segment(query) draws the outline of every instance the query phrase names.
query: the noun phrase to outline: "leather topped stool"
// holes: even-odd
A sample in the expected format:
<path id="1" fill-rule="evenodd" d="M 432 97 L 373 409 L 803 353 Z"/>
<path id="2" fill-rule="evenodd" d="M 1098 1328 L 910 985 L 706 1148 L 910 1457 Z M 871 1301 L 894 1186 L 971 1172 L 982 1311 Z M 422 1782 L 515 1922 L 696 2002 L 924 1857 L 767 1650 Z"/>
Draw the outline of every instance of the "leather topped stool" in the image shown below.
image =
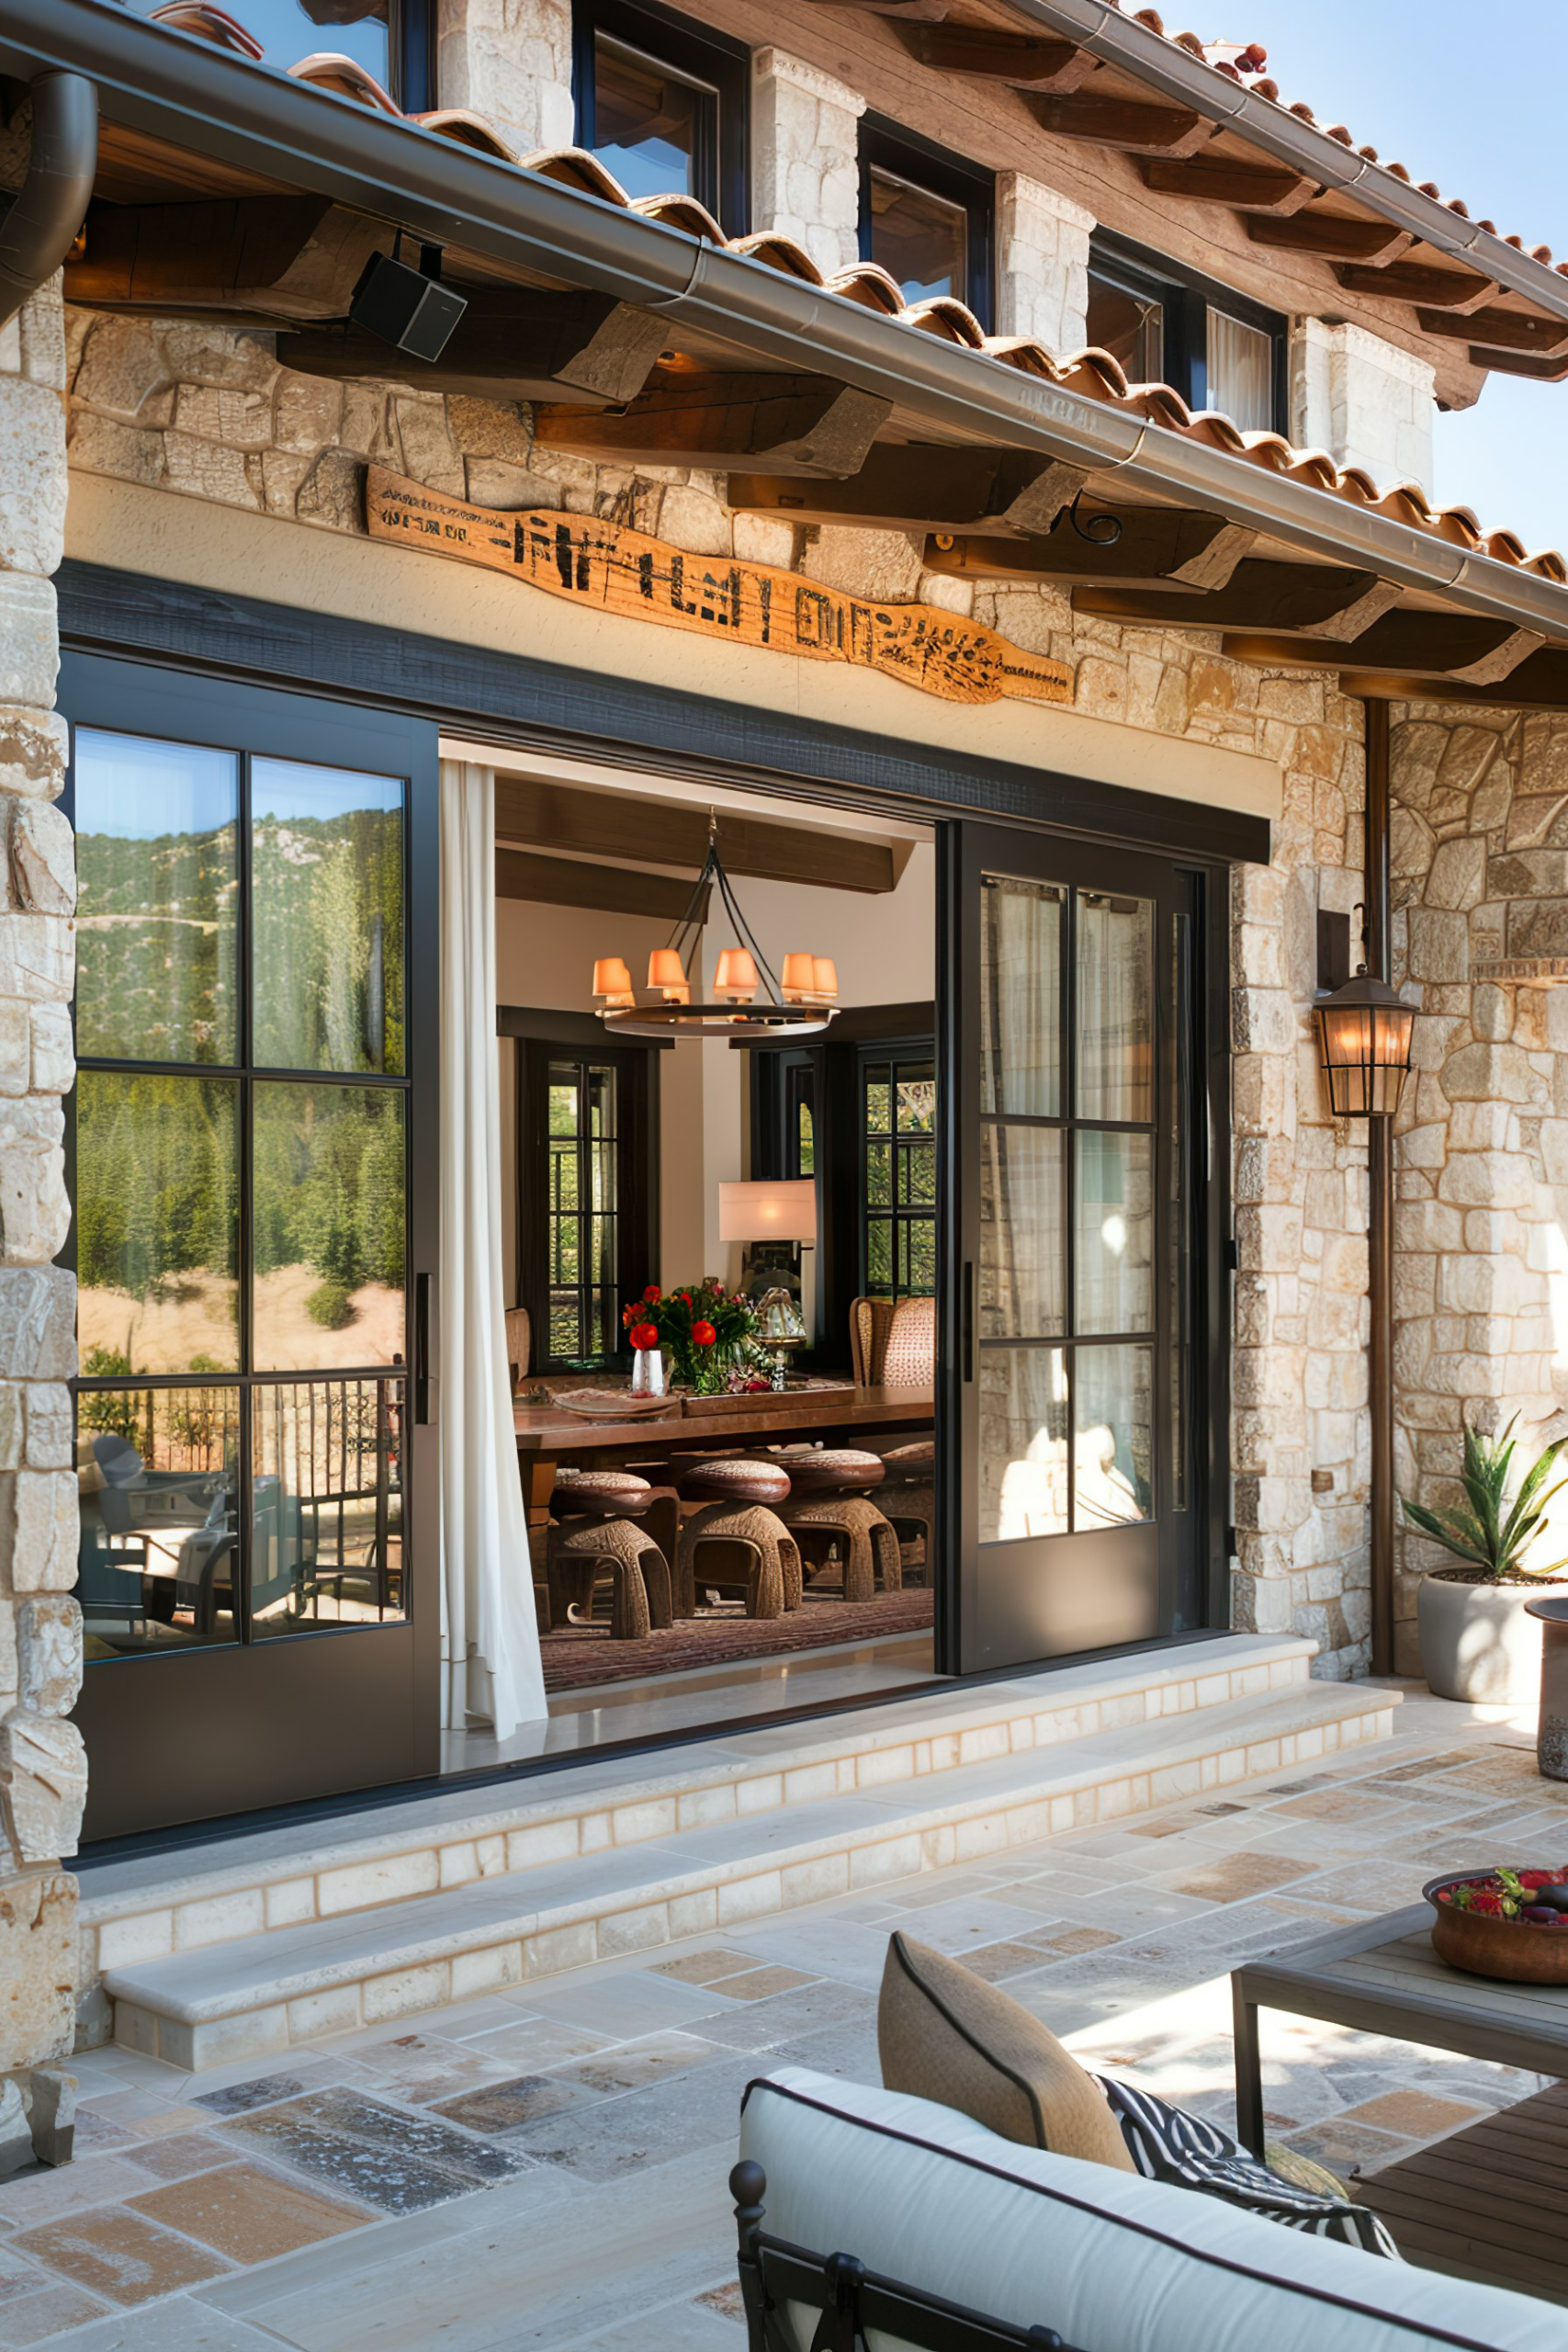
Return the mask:
<path id="1" fill-rule="evenodd" d="M 844 1554 L 843 1591 L 845 1601 L 868 1601 L 874 1598 L 879 1577 L 885 1591 L 897 1591 L 902 1586 L 901 1553 L 897 1534 L 881 1510 L 869 1499 L 869 1491 L 881 1486 L 886 1474 L 880 1455 L 848 1448 L 804 1448 L 778 1456 L 791 1481 L 791 1498 L 779 1513 L 818 1573 L 812 1578 L 814 1589 L 841 1546 Z"/>
<path id="2" fill-rule="evenodd" d="M 935 1521 L 934 1471 L 934 1439 L 927 1438 L 883 1451 L 886 1476 L 880 1498 L 883 1510 L 898 1534 L 906 1579 L 929 1584 L 931 1580 Z M 922 1546 L 921 1563 L 915 1571 L 906 1555 L 917 1540 Z"/>
<path id="3" fill-rule="evenodd" d="M 702 1505 L 682 1523 L 677 1549 L 674 1605 L 676 1616 L 695 1616 L 697 1583 L 742 1589 L 749 1617 L 770 1620 L 801 1605 L 803 1575 L 799 1546 L 774 1507 L 786 1503 L 792 1488 L 789 1474 L 771 1462 L 725 1456 L 701 1462 L 680 1477 L 678 1491 L 682 1501 Z"/>
<path id="4" fill-rule="evenodd" d="M 550 1498 L 551 1523 L 547 1532 L 546 1573 L 551 1619 L 558 1626 L 591 1617 L 595 1589 L 606 1577 L 613 1589 L 611 1634 L 614 1639 L 640 1639 L 672 1623 L 671 1569 L 668 1555 L 645 1521 L 660 1511 L 669 1519 L 677 1509 L 670 1493 L 632 1474 L 619 1471 L 559 1469 Z"/>

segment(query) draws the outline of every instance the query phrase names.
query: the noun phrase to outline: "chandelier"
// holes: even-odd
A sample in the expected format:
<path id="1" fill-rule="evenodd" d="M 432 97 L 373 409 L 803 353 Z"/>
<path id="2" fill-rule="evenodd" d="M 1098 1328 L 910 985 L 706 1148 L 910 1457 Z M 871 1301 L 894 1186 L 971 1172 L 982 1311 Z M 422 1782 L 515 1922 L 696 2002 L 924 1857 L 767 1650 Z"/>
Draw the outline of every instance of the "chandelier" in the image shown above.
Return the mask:
<path id="1" fill-rule="evenodd" d="M 598 1014 L 607 1030 L 621 1035 L 653 1037 L 704 1033 L 773 1038 L 815 1033 L 826 1027 L 837 1012 L 838 980 L 833 959 L 802 952 L 785 953 L 776 978 L 742 914 L 716 846 L 716 817 L 710 812 L 707 853 L 686 908 L 665 945 L 649 953 L 647 978 L 648 1001 L 638 1003 L 626 962 L 617 956 L 594 961 L 592 985 Z M 719 951 L 714 975 L 713 1001 L 692 1001 L 692 974 L 701 989 L 702 939 L 710 885 L 716 891 L 740 944 Z"/>

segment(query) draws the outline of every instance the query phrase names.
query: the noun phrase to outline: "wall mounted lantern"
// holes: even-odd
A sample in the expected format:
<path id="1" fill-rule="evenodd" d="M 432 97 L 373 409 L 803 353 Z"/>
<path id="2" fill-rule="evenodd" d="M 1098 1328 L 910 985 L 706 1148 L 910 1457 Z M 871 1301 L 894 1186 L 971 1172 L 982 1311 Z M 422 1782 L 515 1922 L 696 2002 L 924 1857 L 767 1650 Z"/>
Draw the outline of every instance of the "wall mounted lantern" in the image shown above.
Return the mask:
<path id="1" fill-rule="evenodd" d="M 1327 1081 L 1330 1107 L 1335 1117 L 1389 1117 L 1397 1112 L 1409 1066 L 1416 1012 L 1387 983 L 1369 976 L 1364 963 L 1352 977 L 1315 1007 L 1322 1061 Z"/>

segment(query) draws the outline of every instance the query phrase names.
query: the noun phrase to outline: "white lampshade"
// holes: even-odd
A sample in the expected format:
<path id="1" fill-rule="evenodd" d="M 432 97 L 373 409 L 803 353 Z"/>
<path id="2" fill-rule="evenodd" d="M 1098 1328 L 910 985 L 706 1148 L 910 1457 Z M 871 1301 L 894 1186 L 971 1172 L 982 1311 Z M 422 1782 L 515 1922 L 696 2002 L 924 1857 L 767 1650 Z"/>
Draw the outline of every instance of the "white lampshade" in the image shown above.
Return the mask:
<path id="1" fill-rule="evenodd" d="M 773 1239 L 814 1244 L 817 1231 L 815 1182 L 812 1179 L 723 1182 L 719 1184 L 720 1239 L 726 1242 Z"/>

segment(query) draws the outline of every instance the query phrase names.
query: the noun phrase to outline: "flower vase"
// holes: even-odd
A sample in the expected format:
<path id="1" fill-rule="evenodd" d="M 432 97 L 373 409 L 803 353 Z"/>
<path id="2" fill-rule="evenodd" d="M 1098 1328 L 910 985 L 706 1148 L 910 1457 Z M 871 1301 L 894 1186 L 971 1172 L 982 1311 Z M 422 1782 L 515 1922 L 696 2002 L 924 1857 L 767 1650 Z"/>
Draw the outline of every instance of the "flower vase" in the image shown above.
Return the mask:
<path id="1" fill-rule="evenodd" d="M 667 1391 L 666 1370 L 662 1352 L 657 1348 L 634 1350 L 631 1381 L 632 1396 L 662 1397 Z"/>

